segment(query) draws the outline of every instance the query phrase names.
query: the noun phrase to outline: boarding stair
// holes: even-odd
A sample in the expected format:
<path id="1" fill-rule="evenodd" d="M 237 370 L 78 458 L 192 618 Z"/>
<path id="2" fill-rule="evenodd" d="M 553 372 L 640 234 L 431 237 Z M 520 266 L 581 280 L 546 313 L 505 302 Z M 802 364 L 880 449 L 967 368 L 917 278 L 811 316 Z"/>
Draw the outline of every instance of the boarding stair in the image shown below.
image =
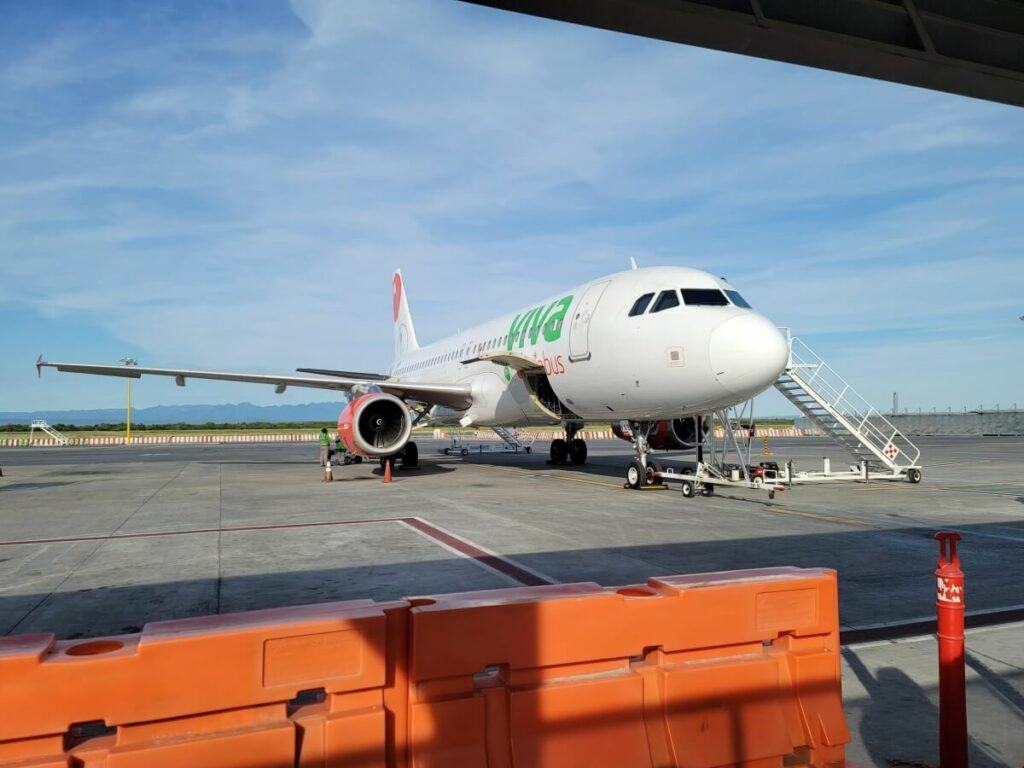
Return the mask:
<path id="1" fill-rule="evenodd" d="M 33 438 L 36 430 L 39 430 L 56 441 L 58 445 L 64 446 L 70 443 L 69 438 L 49 425 L 45 420 L 35 420 L 31 422 L 29 438 L 30 442 Z"/>
<path id="2" fill-rule="evenodd" d="M 525 450 L 529 452 L 536 438 L 536 434 L 531 434 L 523 430 L 511 427 L 505 427 L 499 426 L 491 428 L 505 444 L 514 451 Z"/>
<path id="3" fill-rule="evenodd" d="M 897 476 L 919 466 L 920 450 L 886 418 L 857 392 L 801 339 L 788 335 L 790 355 L 787 367 L 774 384 L 780 392 L 827 435 L 853 455 L 859 461 L 865 461 L 876 467 L 882 466 Z"/>

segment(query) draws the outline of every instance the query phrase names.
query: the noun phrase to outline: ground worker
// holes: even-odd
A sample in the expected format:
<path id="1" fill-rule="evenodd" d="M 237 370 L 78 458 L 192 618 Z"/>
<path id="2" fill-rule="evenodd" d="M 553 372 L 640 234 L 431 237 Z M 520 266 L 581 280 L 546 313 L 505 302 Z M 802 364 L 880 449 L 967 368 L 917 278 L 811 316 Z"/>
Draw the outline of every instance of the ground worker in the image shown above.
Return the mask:
<path id="1" fill-rule="evenodd" d="M 323 467 L 327 466 L 329 461 L 330 439 L 327 428 L 322 428 L 318 438 L 320 449 L 320 466 Z"/>
<path id="2" fill-rule="evenodd" d="M 337 461 L 342 461 L 346 451 L 340 439 L 340 436 L 336 436 L 333 441 L 331 451 L 332 460 L 335 456 Z"/>

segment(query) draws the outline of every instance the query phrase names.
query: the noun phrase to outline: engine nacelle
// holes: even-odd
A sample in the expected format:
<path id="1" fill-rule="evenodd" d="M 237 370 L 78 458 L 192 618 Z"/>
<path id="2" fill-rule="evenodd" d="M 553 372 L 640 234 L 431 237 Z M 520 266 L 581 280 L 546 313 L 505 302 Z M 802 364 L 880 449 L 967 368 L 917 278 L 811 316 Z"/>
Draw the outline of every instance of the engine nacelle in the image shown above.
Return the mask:
<path id="1" fill-rule="evenodd" d="M 698 441 L 694 420 L 691 416 L 687 418 L 659 421 L 648 437 L 649 448 L 661 450 L 684 450 L 694 448 Z M 612 430 L 616 437 L 632 442 L 633 435 L 631 430 L 615 422 L 612 426 Z M 709 420 L 705 418 L 702 422 L 702 431 L 706 434 L 709 428 Z"/>
<path id="2" fill-rule="evenodd" d="M 412 421 L 409 410 L 401 400 L 393 395 L 378 392 L 362 395 L 351 401 L 340 414 L 338 424 L 338 435 L 350 453 L 370 457 L 389 456 L 401 450 L 409 440 L 412 428 Z"/>

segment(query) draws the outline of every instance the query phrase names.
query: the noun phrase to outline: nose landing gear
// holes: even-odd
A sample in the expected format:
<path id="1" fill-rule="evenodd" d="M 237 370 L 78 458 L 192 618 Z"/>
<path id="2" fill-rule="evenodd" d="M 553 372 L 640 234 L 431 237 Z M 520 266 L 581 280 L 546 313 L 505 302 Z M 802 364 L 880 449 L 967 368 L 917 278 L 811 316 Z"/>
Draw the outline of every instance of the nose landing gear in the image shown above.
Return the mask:
<path id="1" fill-rule="evenodd" d="M 649 448 L 648 437 L 658 424 L 654 421 L 630 422 L 635 453 L 635 458 L 627 465 L 626 478 L 627 487 L 635 489 L 658 484 L 658 475 L 661 470 L 660 466 L 654 461 L 648 458 Z"/>

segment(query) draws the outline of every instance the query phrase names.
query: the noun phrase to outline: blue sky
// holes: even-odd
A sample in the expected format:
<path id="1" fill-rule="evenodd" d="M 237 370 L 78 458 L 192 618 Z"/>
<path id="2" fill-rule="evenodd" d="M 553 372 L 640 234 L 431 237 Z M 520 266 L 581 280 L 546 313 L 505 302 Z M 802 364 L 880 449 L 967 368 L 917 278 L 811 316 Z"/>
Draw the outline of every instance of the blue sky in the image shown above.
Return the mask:
<path id="1" fill-rule="evenodd" d="M 1024 226 L 1024 110 L 927 91 L 549 22 L 445 0 L 296 2 L 12 4 L 0 35 L 0 410 L 117 406 L 124 394 L 121 381 L 56 374 L 35 378 L 34 357 L 110 363 L 130 353 L 144 364 L 280 372 L 307 365 L 379 370 L 391 363 L 390 272 L 402 266 L 420 339 L 428 340 L 628 264 L 687 264 L 728 276 L 762 312 L 804 337 L 874 402 L 887 407 L 895 388 L 910 408 L 1024 403 Z M 144 379 L 136 389 L 137 405 L 250 401 L 272 403 L 333 399 L 329 394 L 241 385 Z M 762 413 L 788 410 L 774 395 L 758 406 Z"/>

